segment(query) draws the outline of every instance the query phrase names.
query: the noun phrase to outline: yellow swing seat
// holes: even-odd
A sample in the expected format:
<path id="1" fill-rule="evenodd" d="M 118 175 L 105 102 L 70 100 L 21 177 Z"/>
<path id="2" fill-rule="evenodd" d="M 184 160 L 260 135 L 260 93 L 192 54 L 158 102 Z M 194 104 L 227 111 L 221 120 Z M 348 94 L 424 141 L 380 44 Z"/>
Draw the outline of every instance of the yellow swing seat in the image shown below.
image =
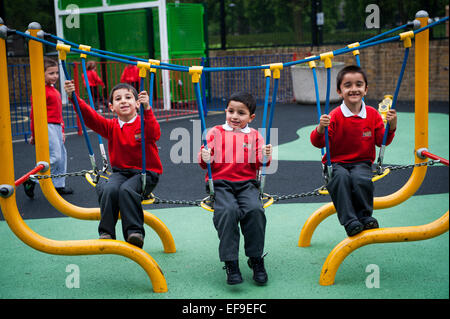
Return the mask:
<path id="1" fill-rule="evenodd" d="M 372 181 L 373 182 L 377 181 L 381 179 L 390 173 L 390 169 L 386 167 L 382 173 L 383 174 L 377 174 L 373 176 Z M 318 193 L 322 195 L 329 195 L 329 193 L 325 186 L 323 186 L 319 191 L 318 189 Z"/>
<path id="2" fill-rule="evenodd" d="M 94 182 L 95 178 L 93 173 L 89 173 L 89 172 L 85 174 L 86 181 L 87 180 L 92 186 L 96 187 L 96 183 Z M 155 201 L 155 197 L 153 193 L 151 193 L 149 198 L 144 199 L 144 200 L 140 202 L 145 205 L 153 204 Z M 100 175 L 100 178 L 108 179 L 110 177 L 106 176 L 111 174 L 108 172 L 107 171 L 106 175 Z"/>

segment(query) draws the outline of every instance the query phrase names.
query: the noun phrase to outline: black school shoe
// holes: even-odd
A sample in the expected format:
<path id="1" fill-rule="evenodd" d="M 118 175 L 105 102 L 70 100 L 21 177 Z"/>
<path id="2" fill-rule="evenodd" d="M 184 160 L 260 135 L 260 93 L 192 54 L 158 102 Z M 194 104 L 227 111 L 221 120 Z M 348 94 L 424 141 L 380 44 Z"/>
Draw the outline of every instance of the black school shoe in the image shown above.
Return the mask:
<path id="1" fill-rule="evenodd" d="M 142 248 L 144 243 L 144 236 L 140 233 L 135 232 L 137 233 L 132 233 L 128 236 L 127 241 L 129 243 L 140 248 Z"/>
<path id="2" fill-rule="evenodd" d="M 264 266 L 264 259 L 265 255 L 262 257 L 250 257 L 247 262 L 249 267 L 253 270 L 253 280 L 257 283 L 261 285 L 265 284 L 268 280 L 268 276 Z"/>
<path id="3" fill-rule="evenodd" d="M 34 190 L 36 183 L 33 181 L 29 179 L 23 183 L 25 194 L 30 198 L 34 198 Z"/>
<path id="4" fill-rule="evenodd" d="M 66 195 L 73 194 L 73 189 L 72 189 L 69 187 L 59 187 L 55 189 L 57 190 L 56 191 L 61 195 Z"/>
<path id="5" fill-rule="evenodd" d="M 346 232 L 349 237 L 354 236 L 363 231 L 364 229 L 364 225 L 360 222 L 356 220 L 355 220 L 345 227 Z"/>
<path id="6" fill-rule="evenodd" d="M 227 278 L 227 284 L 232 285 L 239 284 L 243 282 L 242 276 L 239 268 L 239 264 L 238 260 L 233 260 L 235 261 L 225 261 L 225 266 L 222 268 L 226 270 Z"/>
<path id="7" fill-rule="evenodd" d="M 364 221 L 363 223 L 364 225 L 364 230 L 380 228 L 379 227 L 378 221 L 375 218 L 371 217 L 367 217 Z"/>

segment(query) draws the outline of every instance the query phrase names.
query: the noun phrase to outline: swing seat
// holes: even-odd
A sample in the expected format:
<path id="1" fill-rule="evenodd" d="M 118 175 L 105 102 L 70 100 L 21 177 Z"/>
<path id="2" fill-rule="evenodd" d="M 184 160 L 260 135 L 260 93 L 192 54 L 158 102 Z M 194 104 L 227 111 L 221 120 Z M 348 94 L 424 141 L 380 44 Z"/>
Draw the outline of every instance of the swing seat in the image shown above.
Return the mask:
<path id="1" fill-rule="evenodd" d="M 96 187 L 96 183 L 94 182 L 95 178 L 95 174 L 91 173 L 86 173 L 85 176 L 86 180 L 94 187 Z M 111 174 L 108 171 L 105 176 L 105 174 L 100 174 L 100 178 L 108 179 L 110 177 L 106 176 Z"/>
<path id="2" fill-rule="evenodd" d="M 200 202 L 200 206 L 206 210 L 212 212 L 214 212 L 214 199 L 210 197 L 212 196 L 207 196 Z M 274 198 L 268 194 L 266 193 L 265 192 L 263 198 L 262 196 L 263 208 L 267 208 L 268 207 L 274 203 Z"/>
<path id="3" fill-rule="evenodd" d="M 152 204 L 154 203 L 156 198 L 155 197 L 153 193 L 151 193 L 148 198 L 146 198 L 140 202 L 142 203 L 140 204 L 147 205 Z M 85 176 L 86 180 L 94 187 L 96 187 L 96 183 L 94 182 L 95 178 L 95 174 L 91 173 L 86 173 Z M 108 179 L 110 174 L 111 173 L 107 172 L 106 175 L 102 174 L 101 173 L 100 178 Z"/>
<path id="4" fill-rule="evenodd" d="M 377 181 L 381 179 L 390 173 L 390 169 L 386 167 L 382 173 L 383 174 L 377 174 L 373 176 L 372 181 L 373 182 Z M 319 194 L 324 195 L 329 195 L 329 193 L 327 189 L 326 190 L 326 186 L 322 186 L 318 191 Z"/>

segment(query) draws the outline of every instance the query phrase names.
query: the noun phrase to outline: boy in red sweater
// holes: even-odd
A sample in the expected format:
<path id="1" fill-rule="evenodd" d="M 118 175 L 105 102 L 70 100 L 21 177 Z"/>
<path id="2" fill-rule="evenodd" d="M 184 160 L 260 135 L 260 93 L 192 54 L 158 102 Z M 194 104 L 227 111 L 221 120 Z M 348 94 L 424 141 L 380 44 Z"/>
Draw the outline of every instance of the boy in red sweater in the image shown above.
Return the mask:
<path id="1" fill-rule="evenodd" d="M 58 62 L 45 56 L 44 61 L 44 72 L 47 114 L 49 145 L 50 165 L 52 174 L 65 174 L 67 169 L 67 153 L 64 144 L 65 140 L 64 127 L 64 122 L 62 112 L 62 102 L 60 92 L 54 86 L 59 78 L 59 73 Z M 72 194 L 73 190 L 65 185 L 65 177 L 52 178 L 55 188 L 60 195 Z M 29 179 L 24 184 L 24 189 L 27 196 L 33 198 L 36 181 Z M 34 127 L 33 104 L 32 102 L 30 114 L 30 125 L 31 133 L 30 144 L 35 144 L 34 133 Z"/>
<path id="2" fill-rule="evenodd" d="M 120 82 L 129 84 L 132 86 L 137 90 L 139 89 L 139 80 L 140 82 L 139 73 L 139 68 L 135 65 L 129 65 L 124 68 L 120 80 Z"/>
<path id="3" fill-rule="evenodd" d="M 99 107 L 100 103 L 100 94 L 101 88 L 99 88 L 99 86 L 104 87 L 105 85 L 101 78 L 98 75 L 96 71 L 96 62 L 92 61 L 88 61 L 86 67 L 86 71 L 91 92 L 95 108 L 99 111 L 102 112 L 101 107 Z M 84 74 L 82 76 L 84 85 L 86 88 L 86 81 L 84 78 Z"/>
<path id="4" fill-rule="evenodd" d="M 337 74 L 337 92 L 343 99 L 343 103 L 332 111 L 329 115 L 325 114 L 321 116 L 319 124 L 312 132 L 310 137 L 313 145 L 319 148 L 325 147 L 325 127 L 328 127 L 329 141 L 329 149 L 333 171 L 331 180 L 327 183 L 327 188 L 337 211 L 339 221 L 344 227 L 348 236 L 353 236 L 366 229 L 379 228 L 378 221 L 372 216 L 373 210 L 373 196 L 374 188 L 372 180 L 372 164 L 375 159 L 375 145 L 381 146 L 385 130 L 382 118 L 376 109 L 366 105 L 362 99 L 367 94 L 368 86 L 367 78 L 364 71 L 360 67 L 351 65 L 344 68 Z M 395 109 L 390 109 L 387 114 L 387 121 L 391 125 L 387 137 L 386 145 L 390 144 L 394 137 L 397 124 L 397 117 Z M 326 164 L 326 153 L 321 161 Z"/>
<path id="5" fill-rule="evenodd" d="M 207 162 L 211 163 L 212 178 L 214 183 L 215 196 L 213 221 L 220 241 L 219 248 L 219 259 L 224 262 L 227 275 L 227 283 L 231 285 L 241 283 L 242 279 L 238 263 L 240 234 L 239 229 L 240 223 L 245 242 L 245 253 L 248 258 L 248 264 L 253 270 L 253 279 L 260 284 L 266 283 L 268 278 L 262 257 L 264 246 L 266 219 L 260 198 L 259 187 L 257 180 L 257 173 L 263 162 L 263 155 L 268 158 L 268 166 L 272 152 L 272 145 L 264 145 L 264 140 L 258 131 L 249 127 L 248 123 L 252 122 L 255 117 L 256 102 L 253 96 L 242 91 L 231 96 L 226 109 L 226 123 L 212 128 L 207 135 L 208 151 L 203 146 L 198 155 L 200 167 L 207 169 Z"/>
<path id="6" fill-rule="evenodd" d="M 112 112 L 117 114 L 117 118 L 107 119 L 97 113 L 81 99 L 77 97 L 82 114 L 87 126 L 108 140 L 108 151 L 113 172 L 105 182 L 99 183 L 96 187 L 101 213 L 101 218 L 98 230 L 101 239 L 116 239 L 115 226 L 118 220 L 119 210 L 121 214 L 123 237 L 128 242 L 142 248 L 145 234 L 144 227 L 144 217 L 141 202 L 143 198 L 141 194 L 149 195 L 155 187 L 163 171 L 156 143 L 159 139 L 161 134 L 159 124 L 156 119 L 149 104 L 149 95 L 144 91 L 138 93 L 130 84 L 120 83 L 111 90 L 109 101 L 109 107 Z M 146 187 L 143 193 L 141 179 L 142 161 L 140 116 L 137 111 L 141 103 L 144 107 L 146 162 Z M 76 89 L 72 81 L 66 81 L 64 87 L 69 96 Z"/>

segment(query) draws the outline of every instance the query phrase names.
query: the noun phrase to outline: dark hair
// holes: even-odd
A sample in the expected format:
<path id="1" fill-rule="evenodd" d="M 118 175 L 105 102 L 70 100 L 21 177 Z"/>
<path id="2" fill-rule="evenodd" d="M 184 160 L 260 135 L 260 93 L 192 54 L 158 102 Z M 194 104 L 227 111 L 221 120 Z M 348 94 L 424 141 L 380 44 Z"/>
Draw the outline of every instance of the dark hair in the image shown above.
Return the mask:
<path id="1" fill-rule="evenodd" d="M 254 97 L 250 93 L 244 92 L 239 92 L 232 94 L 229 98 L 227 102 L 227 108 L 230 102 L 231 101 L 235 101 L 243 103 L 249 109 L 250 113 L 250 115 L 254 114 L 256 109 L 256 101 Z"/>
<path id="2" fill-rule="evenodd" d="M 127 83 L 120 83 L 116 85 L 111 89 L 109 97 L 109 102 L 112 103 L 113 99 L 113 95 L 116 90 L 122 89 L 126 89 L 131 92 L 134 96 L 137 101 L 138 99 L 138 94 L 135 88 L 134 87 Z"/>
<path id="3" fill-rule="evenodd" d="M 94 61 L 91 61 L 87 62 L 86 66 L 87 70 L 92 70 L 96 68 L 96 63 Z"/>
<path id="4" fill-rule="evenodd" d="M 349 73 L 360 73 L 363 77 L 367 87 L 368 84 L 367 77 L 363 69 L 360 67 L 356 65 L 351 65 L 344 67 L 338 74 L 336 79 L 337 85 L 337 90 L 340 91 L 340 86 L 342 82 L 344 76 Z"/>
<path id="5" fill-rule="evenodd" d="M 44 72 L 47 68 L 52 67 L 58 67 L 58 62 L 53 59 L 46 57 L 44 57 Z"/>

